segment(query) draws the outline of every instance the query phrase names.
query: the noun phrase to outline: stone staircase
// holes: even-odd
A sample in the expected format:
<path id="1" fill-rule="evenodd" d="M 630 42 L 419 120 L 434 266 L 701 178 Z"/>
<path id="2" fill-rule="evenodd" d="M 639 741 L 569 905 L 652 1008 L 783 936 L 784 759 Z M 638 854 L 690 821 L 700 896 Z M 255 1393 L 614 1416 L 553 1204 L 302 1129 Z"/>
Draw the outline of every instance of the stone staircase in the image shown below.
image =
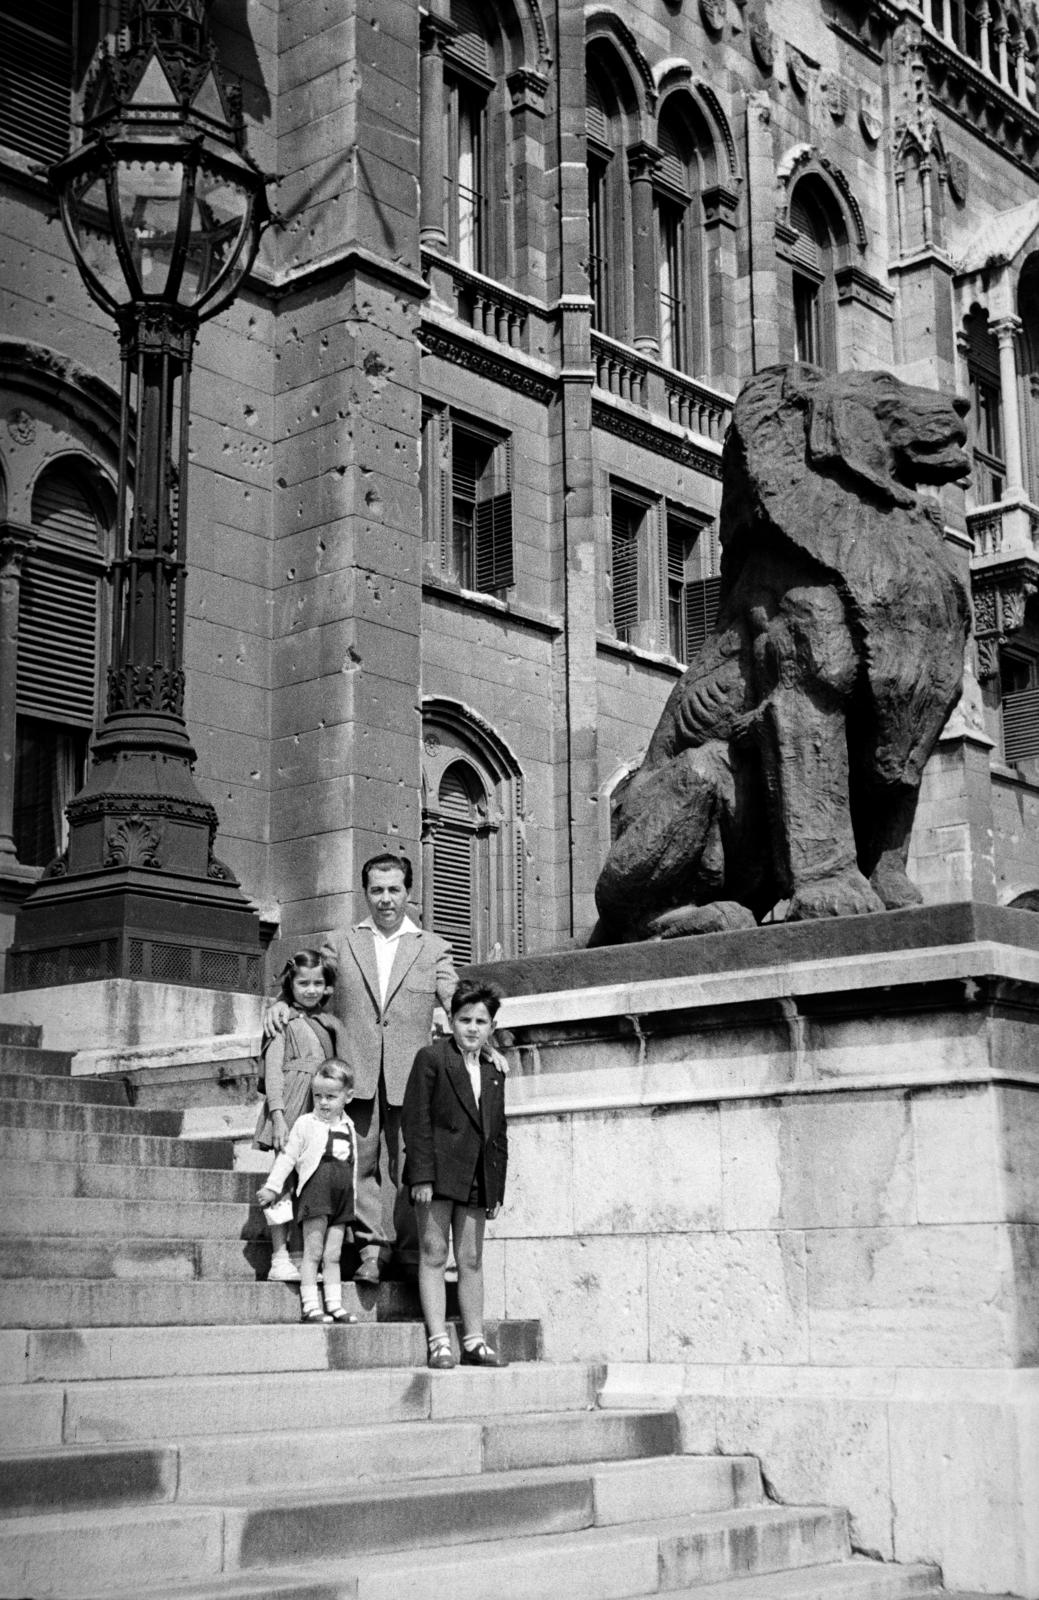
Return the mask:
<path id="1" fill-rule="evenodd" d="M 412 1291 L 401 1284 L 349 1291 L 361 1320 L 355 1327 L 302 1327 L 295 1290 L 256 1279 L 266 1268 L 261 1219 L 250 1203 L 256 1175 L 231 1170 L 230 1144 L 177 1138 L 178 1113 L 129 1108 L 123 1085 L 70 1078 L 68 1059 L 39 1049 L 31 1030 L 0 1031 L 0 1127 L 5 1193 L 0 1220 L 0 1595 L 28 1600 L 52 1596 L 328 1600 L 584 1600 L 696 1593 L 700 1600 L 889 1600 L 938 1591 L 939 1575 L 930 1567 L 896 1567 L 854 1557 L 843 1511 L 772 1504 L 755 1460 L 683 1455 L 680 1425 L 672 1412 L 598 1410 L 602 1368 L 541 1361 L 536 1324 L 499 1323 L 494 1337 L 513 1363 L 507 1370 L 429 1373 Z"/>

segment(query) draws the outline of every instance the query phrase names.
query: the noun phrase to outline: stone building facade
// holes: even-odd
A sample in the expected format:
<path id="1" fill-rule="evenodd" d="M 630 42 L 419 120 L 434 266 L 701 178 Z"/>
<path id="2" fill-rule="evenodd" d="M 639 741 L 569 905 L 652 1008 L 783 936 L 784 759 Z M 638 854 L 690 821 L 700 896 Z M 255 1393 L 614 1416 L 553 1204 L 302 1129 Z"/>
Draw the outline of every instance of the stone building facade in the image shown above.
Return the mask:
<path id="1" fill-rule="evenodd" d="M 252 156 L 272 174 L 276 220 L 235 306 L 201 333 L 194 368 L 186 629 L 187 711 L 203 791 L 221 816 L 220 850 L 269 922 L 295 941 L 354 914 L 358 864 L 378 848 L 402 849 L 416 861 L 422 913 L 472 959 L 551 948 L 588 935 L 612 804 L 717 603 L 720 446 L 736 389 L 754 369 L 799 358 L 830 367 L 885 366 L 913 381 L 971 394 L 974 483 L 944 496 L 948 538 L 972 568 L 977 624 L 967 691 L 927 772 L 913 870 L 928 900 L 1039 898 L 1039 202 L 1039 27 L 1031 0 L 632 0 L 614 5 L 555 0 L 215 0 L 210 15 L 221 60 L 242 82 Z M 6 922 L 62 841 L 62 808 L 79 783 L 100 701 L 114 527 L 119 383 L 117 341 L 76 276 L 44 174 L 64 152 L 96 44 L 120 25 L 117 0 L 25 6 L 0 2 L 0 605 L 0 885 Z"/>

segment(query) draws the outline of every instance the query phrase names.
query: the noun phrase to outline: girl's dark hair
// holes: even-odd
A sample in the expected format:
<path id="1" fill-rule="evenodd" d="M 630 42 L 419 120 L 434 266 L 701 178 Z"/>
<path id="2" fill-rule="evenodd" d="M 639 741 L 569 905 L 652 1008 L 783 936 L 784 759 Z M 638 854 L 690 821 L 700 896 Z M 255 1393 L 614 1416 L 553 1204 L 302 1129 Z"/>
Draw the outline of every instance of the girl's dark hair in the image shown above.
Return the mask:
<path id="1" fill-rule="evenodd" d="M 494 984 L 472 979 L 461 979 L 452 997 L 450 1005 L 450 1014 L 453 1019 L 463 1006 L 481 1003 L 485 1005 L 492 1020 L 496 1017 L 503 996 L 501 990 Z"/>
<path id="2" fill-rule="evenodd" d="M 288 1004 L 293 1004 L 292 980 L 299 971 L 321 969 L 327 987 L 333 987 L 336 979 L 336 967 L 318 951 L 313 949 L 302 949 L 295 952 L 286 964 L 280 975 L 281 996 Z"/>
<path id="3" fill-rule="evenodd" d="M 355 1082 L 353 1069 L 348 1063 L 340 1058 L 331 1058 L 324 1061 L 314 1074 L 314 1079 L 323 1078 L 339 1083 L 341 1087 L 352 1090 Z"/>

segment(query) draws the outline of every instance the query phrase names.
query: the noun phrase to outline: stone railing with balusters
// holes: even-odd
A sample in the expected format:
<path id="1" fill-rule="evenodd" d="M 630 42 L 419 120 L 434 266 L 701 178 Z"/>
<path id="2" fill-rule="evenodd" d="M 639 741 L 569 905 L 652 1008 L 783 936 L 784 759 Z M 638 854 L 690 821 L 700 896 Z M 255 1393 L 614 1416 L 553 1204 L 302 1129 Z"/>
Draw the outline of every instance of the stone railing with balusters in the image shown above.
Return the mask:
<path id="1" fill-rule="evenodd" d="M 1002 506 L 998 505 L 987 505 L 967 513 L 967 527 L 973 541 L 975 557 L 991 556 L 998 553 L 1002 547 L 1003 537 Z"/>
<path id="2" fill-rule="evenodd" d="M 997 503 L 992 503 L 975 508 L 967 513 L 967 527 L 973 541 L 975 559 L 1002 556 L 1014 556 L 1035 551 L 1039 544 L 1039 507 L 1024 499 L 1015 499 Z"/>
<path id="3" fill-rule="evenodd" d="M 648 404 L 647 383 L 650 363 L 629 348 L 599 333 L 593 333 L 591 338 L 592 354 L 598 387 L 633 405 L 644 407 Z"/>
<path id="4" fill-rule="evenodd" d="M 732 411 L 733 402 L 731 398 L 673 371 L 665 371 L 664 383 L 670 420 L 718 443 L 722 442 Z"/>
<path id="5" fill-rule="evenodd" d="M 512 349 L 525 351 L 529 349 L 528 331 L 532 313 L 544 312 L 536 303 L 471 270 L 425 249 L 422 256 L 424 270 L 436 289 L 451 299 L 457 316 L 481 335 Z"/>

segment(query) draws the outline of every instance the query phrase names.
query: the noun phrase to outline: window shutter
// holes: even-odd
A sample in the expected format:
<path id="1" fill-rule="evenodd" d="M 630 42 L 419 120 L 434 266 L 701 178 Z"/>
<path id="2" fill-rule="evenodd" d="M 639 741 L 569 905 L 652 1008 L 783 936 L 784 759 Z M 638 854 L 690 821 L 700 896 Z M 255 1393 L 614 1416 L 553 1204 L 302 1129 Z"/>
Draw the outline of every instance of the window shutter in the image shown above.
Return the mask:
<path id="1" fill-rule="evenodd" d="M 790 255 L 799 264 L 817 274 L 825 270 L 819 243 L 827 237 L 828 231 L 821 226 L 821 219 L 815 209 L 805 202 L 804 198 L 795 193 L 790 206 L 789 218 L 791 226 L 797 230 L 797 238 L 790 247 Z"/>
<path id="2" fill-rule="evenodd" d="M 444 774 L 439 791 L 441 820 L 434 837 L 433 866 L 433 911 L 434 931 L 451 941 L 457 965 L 468 964 L 473 958 L 472 803 L 467 784 L 457 767 L 452 767 Z"/>
<path id="3" fill-rule="evenodd" d="M 494 592 L 514 584 L 514 563 L 511 494 L 507 492 L 476 505 L 475 587 L 481 592 Z"/>
<path id="4" fill-rule="evenodd" d="M 457 429 L 453 433 L 452 454 L 452 493 L 455 498 L 463 498 L 469 501 L 476 501 L 477 487 L 481 471 L 481 463 L 476 441 Z"/>
<path id="5" fill-rule="evenodd" d="M 492 76 L 488 45 L 478 7 L 469 0 L 451 0 L 451 19 L 458 29 L 458 33 L 450 42 L 449 53 L 457 60 L 487 76 Z"/>
<path id="6" fill-rule="evenodd" d="M 32 522 L 43 532 L 82 545 L 97 547 L 99 534 L 98 519 L 84 490 L 73 475 L 60 471 L 44 473 L 38 481 L 32 497 Z"/>
<path id="7" fill-rule="evenodd" d="M 0 7 L 0 143 L 48 165 L 68 153 L 71 117 L 73 6 L 66 0 L 34 0 L 30 7 L 21 0 L 4 0 Z M 27 11 L 33 22 L 23 20 Z"/>
<path id="8" fill-rule="evenodd" d="M 659 129 L 658 144 L 661 155 L 656 171 L 657 178 L 671 188 L 685 195 L 690 191 L 688 163 L 674 130 L 666 124 Z"/>
<path id="9" fill-rule="evenodd" d="M 612 518 L 612 564 L 613 620 L 618 637 L 626 640 L 639 621 L 639 585 L 638 526 L 634 525 L 631 511 L 622 503 L 614 502 Z"/>
<path id="10" fill-rule="evenodd" d="M 1039 689 L 1004 696 L 1002 706 L 1004 759 L 1009 763 L 1039 756 Z"/>
<path id="11" fill-rule="evenodd" d="M 609 127 L 607 115 L 600 90 L 594 78 L 589 76 L 586 81 L 586 131 L 588 136 L 603 145 L 609 145 Z"/>
<path id="12" fill-rule="evenodd" d="M 18 632 L 17 709 L 21 713 L 67 724 L 93 726 L 95 711 L 95 669 L 98 615 L 98 580 L 94 574 L 52 564 L 35 556 L 25 561 L 20 588 Z"/>
<path id="13" fill-rule="evenodd" d="M 702 647 L 716 620 L 719 606 L 721 579 L 716 576 L 687 583 L 685 593 L 686 625 L 686 659 L 691 660 L 697 650 Z"/>

